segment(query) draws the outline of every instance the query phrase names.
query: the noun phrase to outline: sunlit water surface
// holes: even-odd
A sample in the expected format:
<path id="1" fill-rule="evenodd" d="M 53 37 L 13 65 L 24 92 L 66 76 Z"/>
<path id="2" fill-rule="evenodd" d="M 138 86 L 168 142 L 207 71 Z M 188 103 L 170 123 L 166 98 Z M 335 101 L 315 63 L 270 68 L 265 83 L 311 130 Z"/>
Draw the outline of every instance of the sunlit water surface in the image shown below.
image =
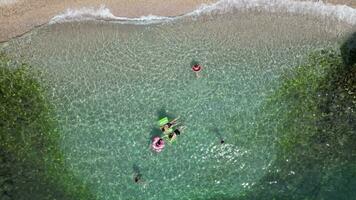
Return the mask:
<path id="1" fill-rule="evenodd" d="M 206 198 L 217 196 L 237 196 L 260 180 L 276 157 L 274 124 L 259 120 L 265 114 L 262 106 L 266 100 L 279 87 L 281 74 L 286 73 L 305 61 L 308 53 L 320 48 L 336 48 L 344 35 L 352 28 L 340 22 L 308 16 L 249 12 L 232 13 L 188 19 L 155 25 L 125 25 L 107 22 L 75 22 L 44 26 L 4 45 L 3 49 L 12 55 L 32 64 L 36 70 L 43 72 L 44 82 L 49 91 L 49 95 L 58 115 L 61 132 L 61 147 L 65 155 L 67 166 L 82 182 L 88 184 L 98 199 L 190 199 L 195 197 Z M 174 144 L 168 146 L 160 153 L 151 152 L 149 145 L 151 136 L 159 133 L 156 121 L 165 113 L 172 117 L 180 116 L 179 122 L 187 127 Z M 196 79 L 190 68 L 190 62 L 195 59 L 204 66 L 200 79 Z M 137 167 L 142 175 L 143 183 L 137 184 L 132 180 Z M 225 140 L 225 144 L 220 144 L 221 137 Z"/>

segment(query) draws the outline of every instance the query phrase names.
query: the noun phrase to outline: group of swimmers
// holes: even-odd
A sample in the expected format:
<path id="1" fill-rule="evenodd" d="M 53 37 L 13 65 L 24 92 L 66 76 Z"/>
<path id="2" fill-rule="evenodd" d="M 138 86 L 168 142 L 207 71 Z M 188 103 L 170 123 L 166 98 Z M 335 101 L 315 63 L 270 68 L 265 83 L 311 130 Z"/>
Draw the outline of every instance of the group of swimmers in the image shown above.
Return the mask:
<path id="1" fill-rule="evenodd" d="M 179 117 L 169 121 L 168 117 L 165 117 L 159 120 L 159 127 L 163 134 L 162 138 L 159 136 L 155 136 L 152 141 L 151 148 L 156 152 L 160 152 L 164 149 L 165 145 L 165 141 L 167 141 L 170 143 L 174 142 L 176 139 L 181 133 L 185 128 L 185 126 L 179 125 L 178 126 L 178 121 Z M 202 69 L 202 66 L 198 63 L 196 62 L 191 65 L 191 68 L 197 78 L 200 78 L 199 74 Z M 134 175 L 134 181 L 135 183 L 139 183 L 144 182 L 142 179 L 142 174 L 138 171 L 140 170 L 134 170 L 136 171 Z M 224 139 L 221 137 L 220 139 L 220 143 L 223 144 L 225 143 Z"/>
<path id="2" fill-rule="evenodd" d="M 162 138 L 158 136 L 154 137 L 152 141 L 152 149 L 157 152 L 161 152 L 165 146 L 165 140 L 166 140 L 170 143 L 171 143 L 176 140 L 177 136 L 181 134 L 181 133 L 185 127 L 183 126 L 178 126 L 177 119 L 178 121 L 179 117 L 170 121 L 169 121 L 167 117 L 163 118 L 159 121 L 160 130 L 164 133 L 163 134 L 164 136 Z M 192 70 L 195 74 L 196 78 L 199 78 L 199 73 L 202 69 L 202 66 L 198 63 L 199 62 L 193 61 L 191 67 Z M 220 142 L 223 143 L 224 141 Z"/>
<path id="3" fill-rule="evenodd" d="M 178 124 L 177 120 L 178 122 L 179 117 L 170 121 L 169 122 L 168 117 L 165 117 L 159 120 L 160 131 L 161 130 L 163 134 L 163 137 L 161 137 L 157 136 L 153 138 L 152 145 L 152 149 L 157 152 L 158 152 L 162 151 L 165 146 L 165 140 L 171 143 L 175 141 L 178 135 L 180 135 L 183 130 L 186 127 L 179 125 Z"/>

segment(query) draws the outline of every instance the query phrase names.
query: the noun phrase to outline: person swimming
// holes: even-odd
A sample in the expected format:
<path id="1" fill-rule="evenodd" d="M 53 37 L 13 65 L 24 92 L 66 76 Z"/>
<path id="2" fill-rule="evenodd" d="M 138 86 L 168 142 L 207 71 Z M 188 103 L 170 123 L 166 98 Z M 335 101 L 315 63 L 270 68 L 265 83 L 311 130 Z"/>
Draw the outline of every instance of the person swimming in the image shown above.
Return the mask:
<path id="1" fill-rule="evenodd" d="M 160 147 L 164 142 L 163 143 L 163 139 L 160 138 L 155 144 L 156 147 Z"/>
<path id="2" fill-rule="evenodd" d="M 194 73 L 196 77 L 197 78 L 201 77 L 199 75 L 199 74 L 201 71 L 203 67 L 200 64 L 197 60 L 193 59 L 190 64 L 191 68 L 191 69 Z"/>
<path id="3" fill-rule="evenodd" d="M 174 134 L 179 135 L 181 134 L 181 130 L 182 132 L 184 128 L 185 130 L 185 126 L 181 126 L 179 127 L 173 131 Z"/>
<path id="4" fill-rule="evenodd" d="M 171 143 L 176 140 L 177 136 L 180 135 L 184 128 L 185 130 L 185 127 L 183 126 L 181 126 L 177 128 L 173 131 L 167 135 L 165 136 L 168 141 L 169 142 Z"/>
<path id="5" fill-rule="evenodd" d="M 136 174 L 134 174 L 134 181 L 135 183 L 139 183 L 142 182 L 142 174 L 138 173 Z"/>
<path id="6" fill-rule="evenodd" d="M 199 76 L 199 72 L 202 70 L 202 66 L 200 64 L 196 63 L 193 65 L 192 66 L 192 70 L 195 74 L 196 78 L 197 78 L 201 77 Z"/>
<path id="7" fill-rule="evenodd" d="M 133 173 L 134 171 L 133 175 L 133 179 L 135 183 L 139 183 L 143 182 L 142 178 L 143 174 L 142 176 L 139 166 L 137 164 L 133 164 Z"/>
<path id="8" fill-rule="evenodd" d="M 177 135 L 175 132 L 170 132 L 172 133 L 169 133 L 168 137 L 168 141 L 171 142 L 172 142 L 176 139 Z"/>
<path id="9" fill-rule="evenodd" d="M 157 152 L 161 152 L 165 146 L 165 143 L 163 139 L 157 136 L 153 138 L 152 144 L 151 146 L 153 150 Z"/>
<path id="10" fill-rule="evenodd" d="M 135 172 L 133 176 L 133 180 L 135 184 L 142 185 L 145 189 L 149 183 L 149 181 L 148 183 L 145 179 L 144 181 L 143 175 L 139 172 L 137 173 Z"/>
<path id="11" fill-rule="evenodd" d="M 176 118 L 160 127 L 161 131 L 165 133 L 171 133 L 173 131 L 172 128 L 177 125 L 177 120 L 180 118 L 178 117 Z"/>

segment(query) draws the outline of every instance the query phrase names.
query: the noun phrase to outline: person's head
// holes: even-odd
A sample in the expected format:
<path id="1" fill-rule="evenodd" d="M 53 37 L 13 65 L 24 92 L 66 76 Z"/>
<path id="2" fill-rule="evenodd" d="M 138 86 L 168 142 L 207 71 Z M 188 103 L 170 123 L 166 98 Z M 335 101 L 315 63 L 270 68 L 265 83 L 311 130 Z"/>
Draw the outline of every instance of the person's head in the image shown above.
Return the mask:
<path id="1" fill-rule="evenodd" d="M 137 173 L 136 175 L 135 173 L 134 179 L 135 183 L 137 183 L 141 180 L 141 176 L 143 176 L 139 173 Z"/>
<path id="2" fill-rule="evenodd" d="M 158 146 L 162 144 L 162 139 L 161 138 L 156 142 L 156 146 Z"/>
<path id="3" fill-rule="evenodd" d="M 167 124 L 165 124 L 161 129 L 163 132 L 167 130 L 168 128 L 169 130 L 169 125 Z"/>
<path id="4" fill-rule="evenodd" d="M 222 138 L 220 142 L 221 144 L 225 144 L 223 143 L 225 142 Z"/>

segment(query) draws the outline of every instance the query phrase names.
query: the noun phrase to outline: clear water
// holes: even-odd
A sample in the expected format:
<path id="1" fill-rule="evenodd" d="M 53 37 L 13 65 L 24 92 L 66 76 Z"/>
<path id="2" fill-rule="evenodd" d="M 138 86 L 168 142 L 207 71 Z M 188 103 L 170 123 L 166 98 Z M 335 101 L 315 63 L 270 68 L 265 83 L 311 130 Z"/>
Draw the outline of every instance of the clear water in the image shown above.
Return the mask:
<path id="1" fill-rule="evenodd" d="M 276 135 L 273 124 L 267 125 L 259 120 L 264 110 L 261 106 L 278 87 L 281 75 L 304 61 L 308 53 L 318 48 L 337 47 L 342 35 L 353 28 L 341 23 L 309 16 L 255 12 L 232 12 L 232 13 L 188 19 L 157 25 L 123 25 L 105 22 L 77 22 L 49 25 L 35 30 L 21 38 L 15 39 L 4 45 L 3 49 L 12 55 L 30 63 L 44 74 L 44 83 L 48 88 L 51 100 L 55 106 L 61 126 L 61 146 L 66 158 L 67 167 L 82 181 L 88 184 L 98 199 L 191 199 L 198 196 L 203 199 L 215 196 L 237 196 L 257 182 L 266 172 L 276 156 L 275 145 Z M 157 121 L 164 113 L 172 117 L 180 116 L 180 122 L 187 127 L 174 144 L 168 146 L 160 153 L 151 152 L 149 145 L 151 136 L 159 133 Z M 190 71 L 190 62 L 197 59 L 204 67 L 199 79 Z M 137 168 L 143 176 L 140 185 L 134 182 L 133 177 Z M 225 144 L 220 144 L 220 138 L 224 138 Z"/>

